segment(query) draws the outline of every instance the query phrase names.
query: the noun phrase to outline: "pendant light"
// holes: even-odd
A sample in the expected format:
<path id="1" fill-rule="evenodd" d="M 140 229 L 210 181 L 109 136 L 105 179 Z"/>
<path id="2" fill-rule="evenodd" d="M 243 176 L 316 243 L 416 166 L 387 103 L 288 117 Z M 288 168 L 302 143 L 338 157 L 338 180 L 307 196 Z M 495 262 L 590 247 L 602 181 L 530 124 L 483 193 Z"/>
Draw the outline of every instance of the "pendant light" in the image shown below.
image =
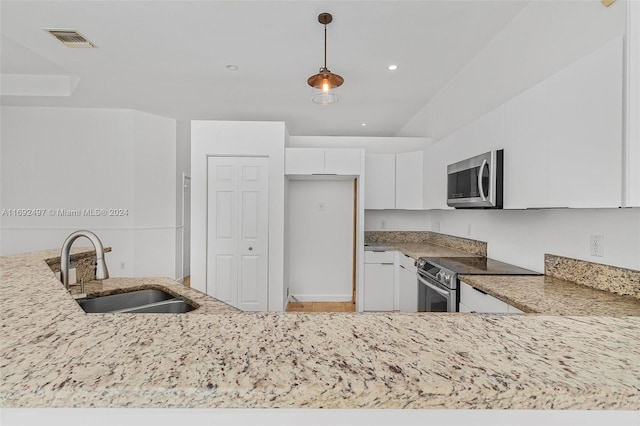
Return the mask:
<path id="1" fill-rule="evenodd" d="M 321 13 L 318 17 L 318 22 L 324 25 L 324 66 L 320 68 L 318 73 L 308 78 L 307 82 L 312 88 L 311 100 L 315 103 L 326 105 L 339 101 L 339 95 L 336 89 L 343 84 L 344 80 L 340 75 L 332 73 L 327 67 L 327 30 L 326 26 L 332 21 L 332 15 L 328 13 Z"/>

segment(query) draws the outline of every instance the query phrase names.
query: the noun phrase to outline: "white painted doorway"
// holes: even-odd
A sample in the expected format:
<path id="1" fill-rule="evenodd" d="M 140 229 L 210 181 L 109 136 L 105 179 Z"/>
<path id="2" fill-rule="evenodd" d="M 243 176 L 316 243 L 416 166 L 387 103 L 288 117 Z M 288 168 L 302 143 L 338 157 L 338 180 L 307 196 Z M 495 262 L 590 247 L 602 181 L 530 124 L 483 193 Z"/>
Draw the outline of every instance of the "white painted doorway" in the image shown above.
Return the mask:
<path id="1" fill-rule="evenodd" d="M 183 280 L 188 277 L 190 277 L 190 255 L 191 233 L 191 176 L 183 173 L 183 192 L 182 219 L 183 223 L 182 236 L 183 236 L 182 241 L 183 246 L 182 251 L 183 258 L 182 263 L 182 276 Z"/>
<path id="2" fill-rule="evenodd" d="M 268 282 L 268 159 L 263 157 L 208 157 L 207 242 L 207 294 L 244 311 L 261 311 L 267 309 Z"/>
<path id="3" fill-rule="evenodd" d="M 332 179 L 317 177 L 301 180 L 290 180 L 288 205 L 289 213 L 289 257 L 288 266 L 290 295 L 300 302 L 346 302 L 353 301 L 354 267 L 354 177 L 333 177 Z"/>

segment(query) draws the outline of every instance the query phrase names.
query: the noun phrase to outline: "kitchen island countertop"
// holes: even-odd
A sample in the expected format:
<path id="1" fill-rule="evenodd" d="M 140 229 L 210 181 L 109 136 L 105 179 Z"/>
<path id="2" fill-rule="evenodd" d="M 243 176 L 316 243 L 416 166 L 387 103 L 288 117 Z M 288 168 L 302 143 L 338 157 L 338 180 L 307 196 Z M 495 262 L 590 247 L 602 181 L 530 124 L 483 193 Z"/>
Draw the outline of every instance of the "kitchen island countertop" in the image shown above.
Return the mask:
<path id="1" fill-rule="evenodd" d="M 548 315 L 579 315 L 602 316 L 640 316 L 640 299 L 633 297 L 596 289 L 564 280 L 545 275 L 535 276 L 505 276 L 477 275 L 461 275 L 460 280 L 493 296 L 527 313 L 540 313 Z"/>
<path id="2" fill-rule="evenodd" d="M 218 407 L 393 408 L 640 409 L 640 317 L 436 314 L 331 314 L 215 312 L 199 314 L 85 314 L 62 286 L 46 263 L 51 251 L 0 258 L 1 324 L 3 336 L 0 349 L 0 398 L 3 407 Z"/>

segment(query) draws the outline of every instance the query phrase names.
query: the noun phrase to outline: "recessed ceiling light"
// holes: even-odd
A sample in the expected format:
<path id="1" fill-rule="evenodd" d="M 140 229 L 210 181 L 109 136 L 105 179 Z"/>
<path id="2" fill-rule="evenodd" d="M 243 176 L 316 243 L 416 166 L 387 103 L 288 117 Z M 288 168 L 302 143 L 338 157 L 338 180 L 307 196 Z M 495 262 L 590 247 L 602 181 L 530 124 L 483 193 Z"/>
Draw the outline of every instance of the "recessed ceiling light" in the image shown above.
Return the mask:
<path id="1" fill-rule="evenodd" d="M 229 70 L 234 71 L 238 70 L 240 68 L 237 65 L 233 64 L 227 64 L 225 67 Z"/>
<path id="2" fill-rule="evenodd" d="M 398 68 L 398 66 L 394 64 L 388 66 L 388 70 L 393 71 L 397 70 Z"/>
<path id="3" fill-rule="evenodd" d="M 362 128 L 363 127 L 367 125 L 366 123 L 361 123 Z"/>

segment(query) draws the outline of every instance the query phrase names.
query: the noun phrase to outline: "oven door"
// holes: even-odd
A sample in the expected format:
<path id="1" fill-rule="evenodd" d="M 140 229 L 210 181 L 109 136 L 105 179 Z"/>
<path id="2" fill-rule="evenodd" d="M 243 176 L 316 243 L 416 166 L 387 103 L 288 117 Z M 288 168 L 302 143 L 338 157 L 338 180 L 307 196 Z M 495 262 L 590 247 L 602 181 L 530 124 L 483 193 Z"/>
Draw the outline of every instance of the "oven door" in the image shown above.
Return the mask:
<path id="1" fill-rule="evenodd" d="M 418 312 L 456 312 L 456 291 L 448 288 L 435 280 L 418 272 L 417 276 L 418 282 Z"/>

